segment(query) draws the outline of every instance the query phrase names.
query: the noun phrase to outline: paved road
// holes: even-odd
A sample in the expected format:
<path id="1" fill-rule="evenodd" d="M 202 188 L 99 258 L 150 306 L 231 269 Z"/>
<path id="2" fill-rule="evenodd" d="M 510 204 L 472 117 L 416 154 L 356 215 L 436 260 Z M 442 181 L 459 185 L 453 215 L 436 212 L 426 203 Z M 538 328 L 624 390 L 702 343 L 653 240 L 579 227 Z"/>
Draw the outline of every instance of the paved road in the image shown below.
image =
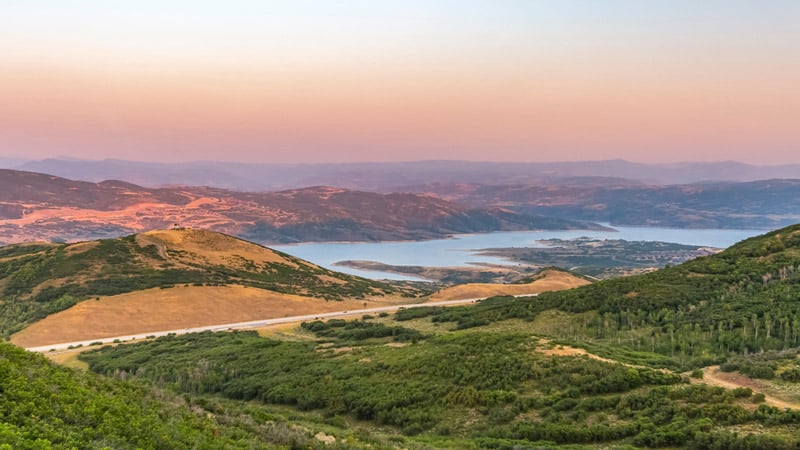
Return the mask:
<path id="1" fill-rule="evenodd" d="M 454 300 L 404 305 L 398 305 L 354 310 L 304 315 L 225 324 L 152 332 L 145 332 L 133 335 L 109 337 L 82 341 L 70 342 L 27 348 L 28 351 L 41 352 L 57 351 L 82 346 L 87 346 L 99 343 L 104 344 L 144 339 L 150 337 L 157 337 L 172 334 L 183 334 L 207 331 L 216 331 L 235 330 L 264 327 L 264 326 L 305 321 L 319 319 L 325 319 L 344 316 L 370 314 L 384 312 L 392 312 L 400 309 L 430 306 L 448 306 L 475 303 L 484 298 L 472 298 L 470 299 Z M 531 297 L 539 294 L 523 294 L 515 297 Z"/>

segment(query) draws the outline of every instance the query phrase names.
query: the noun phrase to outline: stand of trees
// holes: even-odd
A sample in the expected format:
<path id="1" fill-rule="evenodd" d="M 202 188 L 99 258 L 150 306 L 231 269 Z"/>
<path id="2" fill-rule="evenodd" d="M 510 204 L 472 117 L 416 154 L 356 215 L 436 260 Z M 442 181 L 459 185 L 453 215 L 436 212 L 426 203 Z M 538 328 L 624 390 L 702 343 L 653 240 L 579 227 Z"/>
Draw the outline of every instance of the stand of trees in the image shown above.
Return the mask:
<path id="1" fill-rule="evenodd" d="M 314 438 L 312 433 L 289 424 L 261 420 L 257 424 L 249 414 L 219 409 L 211 412 L 186 405 L 184 400 L 171 393 L 56 366 L 40 355 L 26 352 L 9 344 L 0 342 L 0 450 L 41 449 L 213 449 L 330 448 Z"/>
<path id="2" fill-rule="evenodd" d="M 684 446 L 713 449 L 718 442 L 739 441 L 745 436 L 735 436 L 726 431 L 728 426 L 758 424 L 765 427 L 760 436 L 746 438 L 759 448 L 790 448 L 798 443 L 796 436 L 782 434 L 782 425 L 800 425 L 800 413 L 763 406 L 752 412 L 739 404 L 753 395 L 749 389 L 730 390 L 702 385 L 687 385 L 678 374 L 605 362 L 584 357 L 544 355 L 535 350 L 536 339 L 524 334 L 473 331 L 430 336 L 414 345 L 390 348 L 377 341 L 340 349 L 304 342 L 277 341 L 263 338 L 253 332 L 209 333 L 159 338 L 153 341 L 94 350 L 82 356 L 94 371 L 114 377 L 139 380 L 186 395 L 214 395 L 232 399 L 292 406 L 300 410 L 317 410 L 332 418 L 341 415 L 397 428 L 407 435 L 453 436 L 480 448 L 531 448 L 536 445 L 622 443 L 645 447 Z M 304 328 L 318 332 L 345 329 L 338 321 L 330 325 L 309 323 Z M 339 343 L 353 343 L 348 336 L 327 338 Z"/>

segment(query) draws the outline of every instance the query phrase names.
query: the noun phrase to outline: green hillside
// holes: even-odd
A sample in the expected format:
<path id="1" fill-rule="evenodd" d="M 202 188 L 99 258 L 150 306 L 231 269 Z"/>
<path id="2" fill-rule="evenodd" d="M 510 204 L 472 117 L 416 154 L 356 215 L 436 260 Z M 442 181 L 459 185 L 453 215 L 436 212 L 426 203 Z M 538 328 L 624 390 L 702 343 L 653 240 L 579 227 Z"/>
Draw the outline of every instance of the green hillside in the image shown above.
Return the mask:
<path id="1" fill-rule="evenodd" d="M 263 338 L 253 332 L 211 333 L 166 337 L 149 342 L 99 349 L 81 355 L 93 371 L 111 376 L 131 378 L 193 398 L 220 398 L 322 415 L 343 429 L 331 433 L 339 439 L 353 432 L 363 441 L 373 440 L 376 434 L 386 436 L 399 448 L 467 448 L 523 449 L 570 445 L 574 448 L 686 447 L 701 448 L 792 448 L 799 443 L 795 429 L 800 423 L 800 413 L 757 404 L 759 398 L 746 388 L 732 390 L 691 383 L 678 374 L 581 357 L 548 353 L 549 346 L 517 325 L 509 329 L 438 330 L 421 338 L 411 328 L 390 326 L 374 318 L 353 322 L 336 321 L 308 323 L 304 328 L 318 337 L 312 340 L 292 341 Z"/>
<path id="2" fill-rule="evenodd" d="M 314 439 L 312 431 L 302 426 L 274 420 L 264 416 L 253 417 L 240 408 L 226 410 L 218 408 L 213 412 L 187 406 L 184 400 L 172 394 L 145 388 L 133 384 L 55 366 L 40 355 L 29 353 L 0 341 L 0 450 L 43 449 L 210 449 L 332 448 Z"/>
<path id="3" fill-rule="evenodd" d="M 568 291 L 550 292 L 529 299 L 495 298 L 484 301 L 474 308 L 455 308 L 415 311 L 415 315 L 428 315 L 436 323 L 455 323 L 458 328 L 467 328 L 514 319 L 530 320 L 532 331 L 576 344 L 626 361 L 654 366 L 686 369 L 723 361 L 729 356 L 790 348 L 800 346 L 800 224 L 743 241 L 718 254 L 697 259 L 652 273 L 603 281 Z"/>
<path id="4" fill-rule="evenodd" d="M 178 285 L 215 286 L 237 284 L 284 293 L 312 296 L 329 300 L 389 295 L 414 296 L 420 294 L 417 290 L 365 279 L 328 270 L 286 254 L 219 233 L 202 230 L 182 229 L 144 233 L 118 238 L 72 244 L 32 244 L 14 245 L 0 248 L 0 332 L 5 337 L 48 315 L 65 309 L 80 301 L 96 297 L 119 294 L 157 287 L 168 288 Z"/>

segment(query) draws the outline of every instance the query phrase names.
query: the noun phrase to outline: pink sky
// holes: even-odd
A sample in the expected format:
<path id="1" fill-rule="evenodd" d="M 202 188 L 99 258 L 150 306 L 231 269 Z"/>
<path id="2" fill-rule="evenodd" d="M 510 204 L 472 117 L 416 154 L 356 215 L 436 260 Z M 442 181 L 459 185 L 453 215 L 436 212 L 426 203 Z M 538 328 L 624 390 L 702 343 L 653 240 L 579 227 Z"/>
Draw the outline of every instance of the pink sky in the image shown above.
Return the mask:
<path id="1" fill-rule="evenodd" d="M 760 8 L 757 2 L 662 2 L 610 1 L 601 8 L 583 1 L 385 2 L 375 7 L 356 2 L 267 2 L 275 8 L 265 9 L 262 2 L 185 2 L 132 2 L 125 8 L 89 0 L 73 2 L 11 2 L 0 7 L 0 156 L 36 158 L 59 156 L 169 161 L 210 160 L 281 162 L 388 161 L 430 159 L 543 161 L 621 158 L 646 162 L 733 160 L 764 164 L 800 162 L 800 16 L 796 3 L 776 1 Z"/>

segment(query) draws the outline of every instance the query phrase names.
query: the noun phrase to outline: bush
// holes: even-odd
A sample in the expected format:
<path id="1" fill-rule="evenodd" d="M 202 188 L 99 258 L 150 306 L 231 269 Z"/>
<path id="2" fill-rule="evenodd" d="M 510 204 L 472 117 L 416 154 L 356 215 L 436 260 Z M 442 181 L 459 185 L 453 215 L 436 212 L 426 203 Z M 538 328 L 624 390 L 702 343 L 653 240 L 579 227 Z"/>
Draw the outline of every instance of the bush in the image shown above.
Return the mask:
<path id="1" fill-rule="evenodd" d="M 800 368 L 796 367 L 793 367 L 781 373 L 780 377 L 782 380 L 797 383 L 795 382 L 800 382 Z"/>

